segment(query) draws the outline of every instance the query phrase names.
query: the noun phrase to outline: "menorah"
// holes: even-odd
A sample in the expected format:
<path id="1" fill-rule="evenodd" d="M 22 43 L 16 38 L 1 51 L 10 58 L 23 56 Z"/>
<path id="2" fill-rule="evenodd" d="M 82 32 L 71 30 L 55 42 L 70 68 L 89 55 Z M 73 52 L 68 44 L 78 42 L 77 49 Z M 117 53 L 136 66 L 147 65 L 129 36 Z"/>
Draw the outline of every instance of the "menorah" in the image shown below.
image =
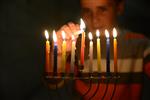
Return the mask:
<path id="1" fill-rule="evenodd" d="M 61 81 L 59 80 L 64 81 L 64 85 L 69 81 L 73 81 L 80 80 L 87 81 L 85 82 L 89 83 L 89 87 L 87 91 L 82 95 L 81 94 L 81 99 L 85 99 L 84 98 L 91 90 L 92 92 L 92 85 L 93 83 L 97 83 L 97 85 L 96 89 L 92 95 L 92 96 L 87 99 L 91 100 L 97 93 L 98 95 L 98 90 L 102 88 L 100 88 L 101 83 L 106 84 L 105 91 L 104 89 L 104 94 L 103 94 L 101 99 L 99 100 L 105 100 L 105 96 L 106 96 L 108 90 L 109 84 L 110 83 L 114 84 L 114 87 L 112 91 L 112 95 L 110 96 L 110 100 L 112 100 L 114 95 L 115 95 L 116 87 L 117 87 L 117 83 L 121 76 L 117 73 L 105 73 L 107 72 L 100 73 L 96 72 L 90 73 L 84 73 L 81 69 L 80 71 L 76 73 L 78 74 L 70 73 L 55 73 L 51 72 L 49 73 L 45 73 L 45 80 L 48 86 L 48 84 L 54 84 L 52 85 L 56 88 L 52 88 L 58 90 L 58 83 Z M 48 88 L 50 88 L 49 86 Z"/>
<path id="2" fill-rule="evenodd" d="M 117 81 L 120 77 L 117 72 L 118 72 L 117 67 L 117 41 L 116 36 L 117 38 L 117 32 L 115 28 L 113 30 L 113 34 L 114 40 L 113 38 L 114 43 L 113 48 L 114 46 L 114 72 L 110 72 L 110 38 L 108 30 L 105 30 L 106 40 L 106 72 L 101 72 L 100 70 L 102 66 L 101 63 L 101 53 L 100 38 L 100 34 L 99 30 L 96 31 L 97 39 L 97 65 L 98 71 L 96 72 L 92 70 L 93 68 L 93 43 L 92 38 L 93 40 L 92 34 L 93 33 L 89 32 L 89 41 L 90 39 L 89 46 L 89 70 L 90 71 L 86 72 L 83 71 L 84 67 L 84 59 L 85 39 L 85 35 L 86 35 L 84 31 L 85 25 L 82 19 L 81 22 L 80 29 L 81 29 L 80 33 L 82 34 L 81 41 L 80 61 L 80 63 L 77 69 L 78 69 L 77 71 L 73 70 L 75 69 L 75 47 L 76 49 L 75 43 L 75 39 L 73 34 L 72 37 L 71 55 L 70 60 L 71 58 L 70 67 L 70 71 L 68 72 L 65 71 L 66 67 L 66 48 L 67 50 L 66 45 L 67 45 L 65 37 L 65 33 L 66 32 L 62 31 L 62 35 L 63 43 L 62 42 L 61 65 L 62 71 L 60 72 L 56 71 L 58 70 L 57 59 L 58 54 L 57 50 L 58 46 L 57 45 L 57 36 L 54 30 L 53 33 L 53 38 L 54 42 L 53 53 L 53 63 L 54 64 L 50 63 L 50 44 L 48 40 L 49 38 L 48 32 L 46 31 L 45 30 L 45 35 L 47 39 L 46 44 L 46 70 L 45 79 L 48 84 L 54 83 L 55 86 L 56 84 L 56 89 L 57 89 L 58 81 L 63 80 L 65 84 L 65 82 L 71 80 L 82 80 L 89 81 L 90 86 L 89 87 L 89 88 L 84 95 L 81 96 L 81 98 L 84 98 L 91 90 L 93 82 L 95 82 L 98 84 L 96 89 L 91 97 L 89 97 L 89 100 L 93 98 L 97 93 L 99 89 L 100 84 L 102 83 L 106 83 L 106 88 L 104 93 L 102 97 L 102 100 L 104 99 L 107 93 L 109 83 L 114 83 L 114 88 L 112 91 L 112 95 L 110 99 L 113 99 L 113 97 L 115 93 Z M 52 64 L 53 66 L 53 71 L 50 71 L 49 69 Z"/>

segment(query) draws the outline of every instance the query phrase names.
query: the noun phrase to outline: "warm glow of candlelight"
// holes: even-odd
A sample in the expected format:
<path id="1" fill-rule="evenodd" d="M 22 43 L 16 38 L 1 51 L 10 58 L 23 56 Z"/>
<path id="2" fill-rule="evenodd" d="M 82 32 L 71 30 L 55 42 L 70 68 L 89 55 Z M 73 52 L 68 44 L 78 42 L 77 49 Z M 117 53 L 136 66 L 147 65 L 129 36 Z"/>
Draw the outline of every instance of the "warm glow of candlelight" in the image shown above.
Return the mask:
<path id="1" fill-rule="evenodd" d="M 49 38 L 49 34 L 47 30 L 45 30 L 45 36 L 48 41 Z"/>
<path id="2" fill-rule="evenodd" d="M 96 36 L 99 37 L 100 37 L 100 32 L 97 28 L 96 32 Z"/>
<path id="3" fill-rule="evenodd" d="M 53 38 L 54 42 L 57 42 L 57 36 L 55 30 L 53 30 Z"/>
<path id="4" fill-rule="evenodd" d="M 66 36 L 65 32 L 63 30 L 62 32 L 62 39 L 65 40 Z"/>
<path id="5" fill-rule="evenodd" d="M 114 27 L 113 29 L 113 37 L 116 38 L 117 36 L 117 31 Z"/>
<path id="6" fill-rule="evenodd" d="M 93 38 L 92 33 L 90 31 L 88 35 L 90 40 L 94 39 Z"/>
<path id="7" fill-rule="evenodd" d="M 80 20 L 80 27 L 81 31 L 85 31 L 84 30 L 86 27 L 84 22 L 82 18 Z"/>
<path id="8" fill-rule="evenodd" d="M 105 34 L 106 38 L 109 38 L 109 34 L 108 30 L 105 30 Z"/>

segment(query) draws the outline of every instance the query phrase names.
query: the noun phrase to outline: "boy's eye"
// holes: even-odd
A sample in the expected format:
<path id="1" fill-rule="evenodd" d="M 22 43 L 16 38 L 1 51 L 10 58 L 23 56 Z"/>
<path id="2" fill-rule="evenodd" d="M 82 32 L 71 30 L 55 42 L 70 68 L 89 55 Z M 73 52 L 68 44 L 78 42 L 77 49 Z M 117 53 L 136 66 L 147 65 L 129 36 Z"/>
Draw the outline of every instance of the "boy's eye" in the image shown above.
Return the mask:
<path id="1" fill-rule="evenodd" d="M 98 10 L 102 12 L 104 12 L 108 9 L 105 7 L 98 7 Z"/>

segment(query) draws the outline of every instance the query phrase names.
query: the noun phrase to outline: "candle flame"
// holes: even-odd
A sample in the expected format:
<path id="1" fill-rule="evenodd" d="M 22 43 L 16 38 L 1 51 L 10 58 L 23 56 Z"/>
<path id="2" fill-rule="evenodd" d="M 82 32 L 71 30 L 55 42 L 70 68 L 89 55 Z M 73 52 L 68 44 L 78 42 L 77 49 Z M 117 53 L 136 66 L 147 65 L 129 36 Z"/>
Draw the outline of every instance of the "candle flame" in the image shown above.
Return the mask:
<path id="1" fill-rule="evenodd" d="M 99 37 L 100 37 L 100 32 L 97 28 L 96 32 L 96 36 Z"/>
<path id="2" fill-rule="evenodd" d="M 53 30 L 53 38 L 54 42 L 57 42 L 57 36 L 55 30 Z"/>
<path id="3" fill-rule="evenodd" d="M 90 40 L 94 39 L 93 38 L 92 33 L 90 31 L 88 35 Z"/>
<path id="4" fill-rule="evenodd" d="M 80 20 L 80 29 L 83 31 L 85 28 L 86 27 L 84 22 L 82 18 Z"/>
<path id="5" fill-rule="evenodd" d="M 48 41 L 49 38 L 49 34 L 47 30 L 45 30 L 45 36 Z"/>
<path id="6" fill-rule="evenodd" d="M 108 30 L 105 30 L 105 34 L 106 38 L 109 38 L 109 34 Z"/>
<path id="7" fill-rule="evenodd" d="M 62 37 L 64 41 L 65 39 L 66 35 L 64 31 L 62 31 Z"/>
<path id="8" fill-rule="evenodd" d="M 117 31 L 114 27 L 113 29 L 113 37 L 116 38 L 117 36 Z"/>
<path id="9" fill-rule="evenodd" d="M 75 38 L 73 34 L 72 36 L 72 40 L 75 40 Z"/>

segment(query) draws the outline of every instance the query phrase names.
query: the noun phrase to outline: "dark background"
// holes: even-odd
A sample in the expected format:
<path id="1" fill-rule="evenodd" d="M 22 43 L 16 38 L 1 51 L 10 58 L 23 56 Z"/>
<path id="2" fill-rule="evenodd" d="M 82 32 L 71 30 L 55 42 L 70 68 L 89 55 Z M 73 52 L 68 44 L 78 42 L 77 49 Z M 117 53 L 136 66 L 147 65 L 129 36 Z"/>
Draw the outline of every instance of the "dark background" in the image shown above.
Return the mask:
<path id="1" fill-rule="evenodd" d="M 79 16 L 79 8 L 77 0 L 1 0 L 0 3 L 0 100 L 9 100 L 12 98 L 15 100 L 41 100 L 47 100 L 43 98 L 47 98 L 46 92 L 40 92 L 43 91 L 47 91 L 47 89 L 43 87 L 42 77 L 44 69 L 44 46 L 45 38 L 43 34 L 44 29 L 48 29 L 51 33 L 52 29 L 59 29 L 61 26 L 69 21 L 73 21 L 78 22 L 80 17 Z M 143 33 L 145 35 L 150 38 L 150 32 L 149 28 L 150 18 L 150 0 L 127 0 L 126 4 L 125 15 L 121 18 L 121 23 L 125 23 L 124 26 L 129 29 L 135 32 Z"/>
<path id="2" fill-rule="evenodd" d="M 1 4 L 0 9 L 1 13 L 0 20 L 0 32 L 7 33 L 14 33 L 35 35 L 35 33 L 40 33 L 46 28 L 50 30 L 55 29 L 53 28 L 57 29 L 64 24 L 69 21 L 79 21 L 79 13 L 80 9 L 78 5 L 79 4 L 78 0 L 1 0 L 0 2 Z M 150 1 L 148 0 L 126 0 L 126 5 L 125 12 L 123 17 L 121 17 L 122 21 L 123 22 L 125 27 L 133 31 L 145 34 L 145 35 L 149 36 L 149 31 L 150 33 L 149 27 L 150 19 L 150 15 L 149 10 L 150 12 L 150 5 L 149 7 Z"/>

